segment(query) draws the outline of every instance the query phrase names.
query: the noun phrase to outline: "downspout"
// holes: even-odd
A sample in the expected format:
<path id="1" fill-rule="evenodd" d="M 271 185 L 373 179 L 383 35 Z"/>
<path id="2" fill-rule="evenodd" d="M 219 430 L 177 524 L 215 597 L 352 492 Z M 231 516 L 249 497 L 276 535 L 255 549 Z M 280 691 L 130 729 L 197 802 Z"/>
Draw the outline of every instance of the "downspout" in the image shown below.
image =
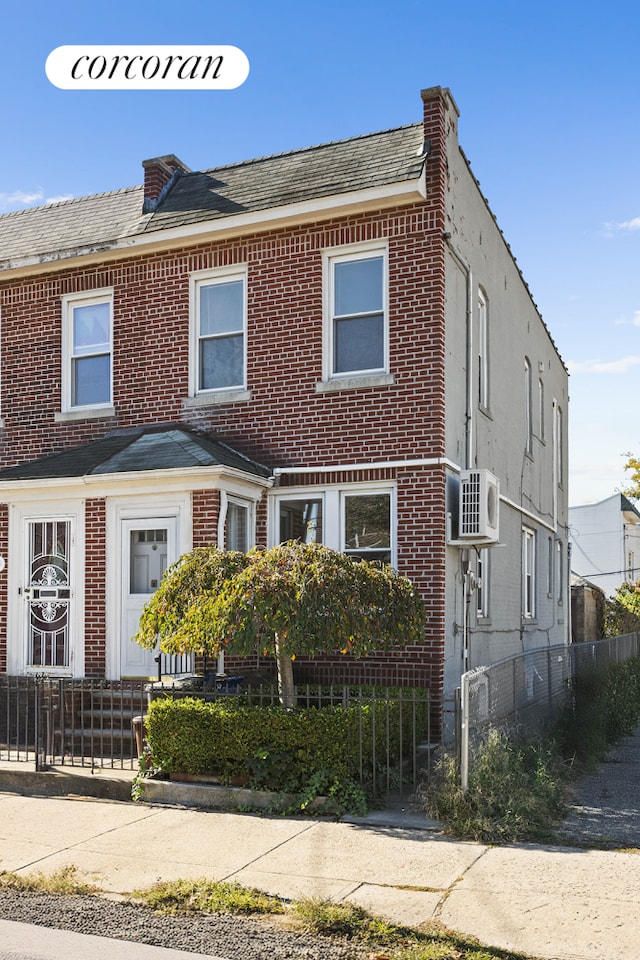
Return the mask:
<path id="1" fill-rule="evenodd" d="M 471 266 L 462 256 L 452 242 L 450 233 L 445 233 L 444 238 L 451 254 L 466 277 L 466 305 L 465 314 L 466 346 L 465 423 L 464 428 L 465 442 L 464 469 L 471 469 L 473 460 L 474 425 L 473 414 L 473 379 L 472 375 L 473 365 L 473 279 Z M 470 611 L 469 568 L 467 551 L 461 554 L 461 563 L 464 569 L 462 597 L 463 609 L 462 664 L 463 674 L 469 670 L 469 646 L 470 636 L 469 615 Z"/>
<path id="2" fill-rule="evenodd" d="M 225 531 L 228 507 L 228 496 L 225 490 L 220 490 L 220 501 L 218 522 L 217 529 L 217 545 L 219 549 L 225 550 Z M 217 658 L 216 673 L 220 675 L 224 674 L 224 650 L 220 650 Z"/>

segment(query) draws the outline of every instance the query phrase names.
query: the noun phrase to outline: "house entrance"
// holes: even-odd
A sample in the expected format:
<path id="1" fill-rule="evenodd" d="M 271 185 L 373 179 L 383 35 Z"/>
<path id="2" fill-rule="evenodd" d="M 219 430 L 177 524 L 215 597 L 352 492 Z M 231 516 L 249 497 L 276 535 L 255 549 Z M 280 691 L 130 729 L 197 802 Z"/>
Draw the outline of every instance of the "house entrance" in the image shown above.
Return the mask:
<path id="1" fill-rule="evenodd" d="M 68 670 L 71 665 L 70 625 L 71 621 L 70 551 L 71 547 L 71 521 L 67 519 L 48 519 L 44 520 L 29 520 L 26 524 L 26 571 L 25 584 L 22 591 L 25 603 L 26 651 L 26 668 Z"/>
<path id="2" fill-rule="evenodd" d="M 145 650 L 133 641 L 144 606 L 156 591 L 167 567 L 177 559 L 177 518 L 130 519 L 122 520 L 121 542 L 122 546 L 122 579 L 121 654 L 120 675 L 124 678 L 152 678 L 157 674 L 156 651 Z"/>

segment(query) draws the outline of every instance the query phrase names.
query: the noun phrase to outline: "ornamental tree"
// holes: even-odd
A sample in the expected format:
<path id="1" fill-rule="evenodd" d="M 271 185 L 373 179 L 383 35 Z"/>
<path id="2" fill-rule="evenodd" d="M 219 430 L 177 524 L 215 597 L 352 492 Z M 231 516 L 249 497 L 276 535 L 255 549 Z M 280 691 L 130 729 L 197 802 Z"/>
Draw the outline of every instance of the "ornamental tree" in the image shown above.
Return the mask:
<path id="1" fill-rule="evenodd" d="M 606 600 L 604 615 L 604 624 L 605 636 L 613 637 L 628 633 L 637 632 L 640 628 L 640 581 L 632 582 L 626 582 L 617 588 L 615 594 Z"/>
<path id="2" fill-rule="evenodd" d="M 159 643 L 161 651 L 173 654 L 192 653 L 216 656 L 223 650 L 232 655 L 249 655 L 257 650 L 276 659 L 280 700 L 285 708 L 295 705 L 292 662 L 298 654 L 313 656 L 338 651 L 359 658 L 372 651 L 421 642 L 425 623 L 424 605 L 411 581 L 388 566 L 382 567 L 357 560 L 319 544 L 290 541 L 267 550 L 257 548 L 248 553 L 224 552 L 214 547 L 196 549 L 179 560 L 166 574 L 159 588 L 144 609 L 135 641 L 150 650 Z"/>

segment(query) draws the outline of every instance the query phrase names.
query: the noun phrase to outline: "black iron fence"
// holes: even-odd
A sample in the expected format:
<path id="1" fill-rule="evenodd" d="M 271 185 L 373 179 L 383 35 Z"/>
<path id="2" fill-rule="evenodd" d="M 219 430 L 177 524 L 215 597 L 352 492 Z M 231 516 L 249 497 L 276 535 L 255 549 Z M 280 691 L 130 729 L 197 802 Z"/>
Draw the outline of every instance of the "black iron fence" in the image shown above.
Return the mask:
<path id="1" fill-rule="evenodd" d="M 145 713 L 148 699 L 144 684 L 134 681 L 116 681 L 0 675 L 0 760 L 33 762 L 38 770 L 60 765 L 137 769 L 137 751 L 134 718 Z"/>
<path id="2" fill-rule="evenodd" d="M 275 686 L 247 686 L 241 677 L 215 678 L 191 677 L 156 683 L 0 675 L 0 761 L 21 761 L 35 764 L 36 770 L 65 765 L 98 768 L 137 770 L 143 731 L 142 720 L 152 699 L 163 697 L 194 697 L 210 701 L 231 698 L 238 704 L 274 707 L 279 703 Z M 339 686 L 315 687 L 308 685 L 296 688 L 299 708 L 337 707 L 353 709 L 360 721 L 353 726 L 360 780 L 378 797 L 402 799 L 413 794 L 429 772 L 431 752 L 430 701 L 428 690 L 420 688 L 366 688 Z"/>

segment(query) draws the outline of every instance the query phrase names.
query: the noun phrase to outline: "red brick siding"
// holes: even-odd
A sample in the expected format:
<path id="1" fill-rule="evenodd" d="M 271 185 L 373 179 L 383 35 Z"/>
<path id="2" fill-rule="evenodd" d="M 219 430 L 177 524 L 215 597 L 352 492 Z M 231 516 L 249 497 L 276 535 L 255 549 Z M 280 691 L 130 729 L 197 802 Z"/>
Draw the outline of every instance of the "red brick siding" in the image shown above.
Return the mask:
<path id="1" fill-rule="evenodd" d="M 423 205 L 402 210 L 346 218 L 341 224 L 327 223 L 159 255 L 21 281 L 12 288 L 2 288 L 4 382 L 3 411 L 7 429 L 2 449 L 5 466 L 101 436 L 109 429 L 177 420 L 216 432 L 267 464 L 305 463 L 411 456 L 418 445 L 425 456 L 443 454 L 443 354 L 444 350 L 442 239 L 427 228 L 431 218 Z M 322 377 L 322 249 L 337 243 L 355 242 L 374 236 L 389 239 L 391 369 L 398 381 L 391 387 L 316 394 L 315 385 Z M 243 261 L 249 263 L 248 386 L 252 393 L 250 402 L 193 409 L 184 408 L 188 392 L 189 276 L 195 270 Z M 53 421 L 61 401 L 61 297 L 66 293 L 105 287 L 114 287 L 114 418 L 61 423 Z M 29 349 L 25 349 L 25 330 L 29 330 Z"/>
<path id="2" fill-rule="evenodd" d="M 85 515 L 85 549 L 86 553 L 84 577 L 85 601 L 85 677 L 105 677 L 106 598 L 106 503 L 104 499 L 86 500 Z"/>

